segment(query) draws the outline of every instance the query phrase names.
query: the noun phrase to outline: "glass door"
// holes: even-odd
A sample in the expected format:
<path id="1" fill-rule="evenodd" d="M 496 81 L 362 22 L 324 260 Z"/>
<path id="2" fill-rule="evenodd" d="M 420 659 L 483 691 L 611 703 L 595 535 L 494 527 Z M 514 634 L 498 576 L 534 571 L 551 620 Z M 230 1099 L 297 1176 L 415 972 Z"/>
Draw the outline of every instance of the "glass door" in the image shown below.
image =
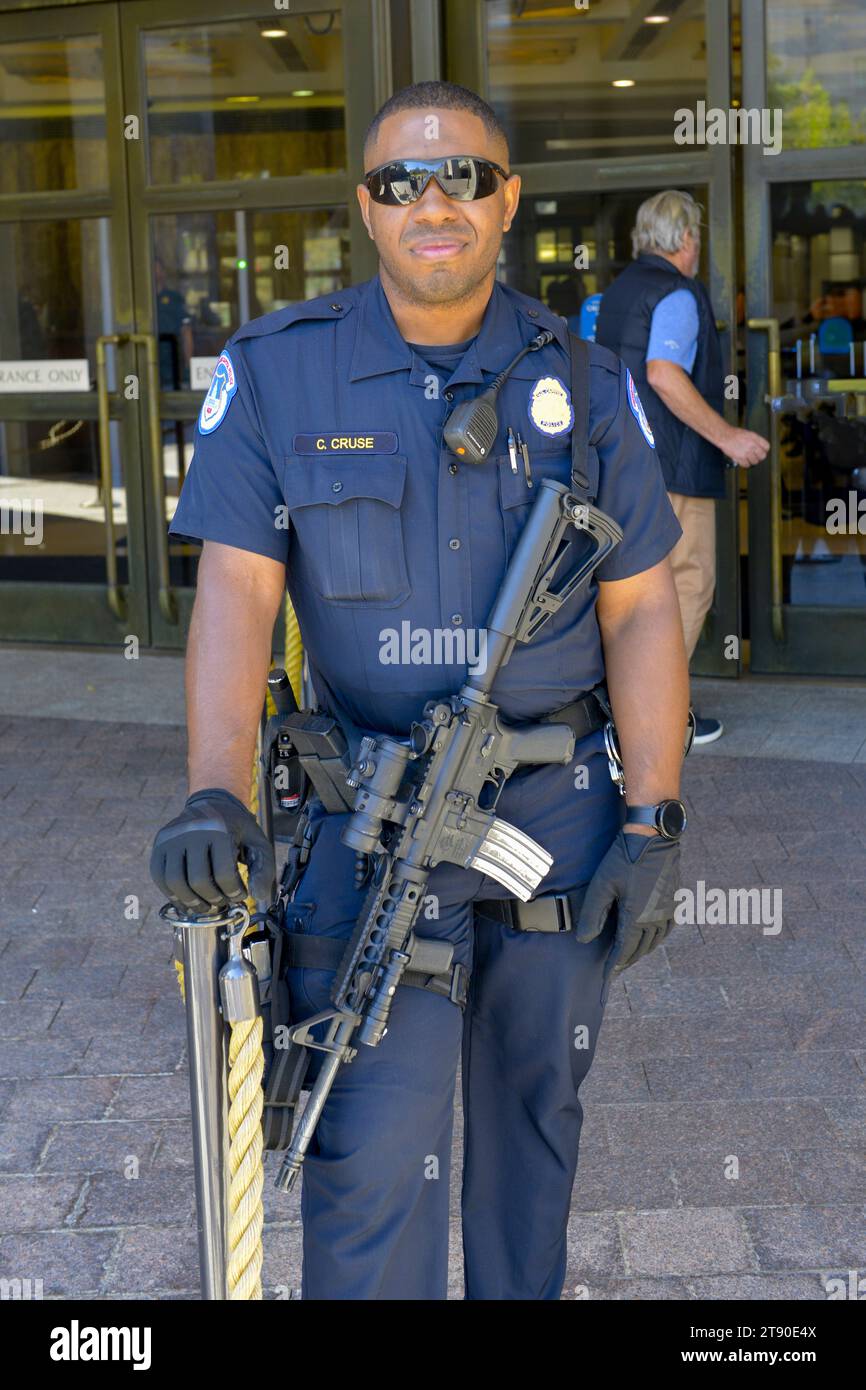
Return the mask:
<path id="1" fill-rule="evenodd" d="M 358 175 L 346 150 L 357 148 L 376 101 L 371 81 L 346 55 L 373 50 L 370 6 L 323 0 L 295 0 L 289 9 L 276 10 L 265 0 L 188 0 L 180 13 L 174 0 L 136 0 L 121 7 L 125 88 L 129 109 L 141 113 L 141 137 L 129 145 L 132 263 L 137 324 L 158 343 L 159 405 L 157 425 L 148 437 L 147 528 L 156 540 L 148 554 L 150 592 L 168 594 L 177 622 L 163 604 L 153 610 L 152 641 L 160 647 L 182 643 L 193 596 L 198 548 L 167 539 L 166 532 L 193 449 L 195 423 L 216 360 L 226 340 L 245 321 L 300 300 L 327 293 L 373 271 L 355 211 L 354 185 Z"/>
<path id="2" fill-rule="evenodd" d="M 479 5 L 448 0 L 445 11 L 448 76 L 484 93 L 508 128 L 513 165 L 523 178 L 523 202 L 504 249 L 499 273 L 509 284 L 546 302 L 580 332 L 581 318 L 632 257 L 631 232 L 638 205 L 653 192 L 672 187 L 691 192 L 705 208 L 704 258 L 700 274 L 709 288 L 722 333 L 726 370 L 736 381 L 734 263 L 731 154 L 725 147 L 677 143 L 677 108 L 730 105 L 731 27 L 728 0 L 697 1 L 686 6 L 649 5 L 643 0 L 596 0 L 587 8 L 530 0 L 489 0 Z M 739 602 L 737 478 L 730 472 L 727 497 L 717 506 L 717 583 L 714 603 L 692 664 L 695 673 L 735 676 L 739 668 Z M 736 398 L 729 405 L 731 423 L 738 423 Z"/>
<path id="3" fill-rule="evenodd" d="M 195 422 L 219 352 L 234 330 L 250 318 L 365 278 L 376 266 L 354 199 L 354 152 L 390 81 L 386 26 L 374 27 L 372 0 L 296 0 L 285 10 L 266 0 L 133 1 L 120 5 L 72 6 L 0 16 L 0 124 L 5 144 L 0 169 L 0 240 L 4 269 L 0 291 L 0 637 L 112 644 L 133 633 L 143 645 L 182 646 L 192 602 L 198 549 L 169 541 L 167 529 L 193 449 Z"/>
<path id="4" fill-rule="evenodd" d="M 123 385 L 140 374 L 139 345 L 128 336 L 133 329 L 120 65 L 119 22 L 115 5 L 0 14 L 0 264 L 0 621 L 0 638 L 112 644 L 130 635 L 149 641 L 149 614 L 142 511 L 140 405 Z"/>
<path id="5" fill-rule="evenodd" d="M 866 676 L 866 168 L 866 44 L 862 0 L 810 0 L 809 6 L 777 0 L 743 0 L 743 105 L 774 112 L 782 125 L 782 152 L 768 158 L 759 146 L 745 147 L 745 229 L 747 266 L 748 370 L 751 424 L 772 440 L 770 464 L 749 474 L 749 579 L 753 670 Z"/>

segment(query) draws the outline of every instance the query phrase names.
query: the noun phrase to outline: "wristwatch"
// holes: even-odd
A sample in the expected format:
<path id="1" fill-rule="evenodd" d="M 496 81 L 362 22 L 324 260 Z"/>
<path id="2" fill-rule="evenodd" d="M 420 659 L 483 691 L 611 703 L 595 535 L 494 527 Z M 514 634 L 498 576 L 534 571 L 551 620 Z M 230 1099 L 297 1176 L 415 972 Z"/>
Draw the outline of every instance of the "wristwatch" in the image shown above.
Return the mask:
<path id="1" fill-rule="evenodd" d="M 655 805 L 641 806 L 626 805 L 626 823 L 652 826 L 661 837 L 670 840 L 679 840 L 687 826 L 686 810 L 682 802 L 675 799 L 667 799 Z"/>

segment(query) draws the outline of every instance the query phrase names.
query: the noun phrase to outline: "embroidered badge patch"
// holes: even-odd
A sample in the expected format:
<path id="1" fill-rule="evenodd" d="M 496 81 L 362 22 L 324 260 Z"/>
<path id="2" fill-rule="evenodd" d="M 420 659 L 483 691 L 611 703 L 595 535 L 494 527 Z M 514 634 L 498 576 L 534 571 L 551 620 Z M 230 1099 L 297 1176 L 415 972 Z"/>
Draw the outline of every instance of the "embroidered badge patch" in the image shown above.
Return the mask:
<path id="1" fill-rule="evenodd" d="M 549 436 L 557 436 L 567 432 L 573 427 L 574 415 L 569 391 L 558 377 L 542 377 L 534 385 L 531 393 L 528 412 L 533 424 L 542 433 Z"/>
<path id="2" fill-rule="evenodd" d="M 655 440 L 631 373 L 627 370 L 627 394 L 630 408 L 637 421 L 644 436 L 651 447 L 655 449 Z"/>
<path id="3" fill-rule="evenodd" d="M 224 349 L 219 358 L 209 388 L 201 409 L 198 426 L 201 433 L 206 434 L 212 432 L 220 425 L 228 410 L 231 400 L 237 389 L 237 382 L 234 367 L 228 352 Z"/>

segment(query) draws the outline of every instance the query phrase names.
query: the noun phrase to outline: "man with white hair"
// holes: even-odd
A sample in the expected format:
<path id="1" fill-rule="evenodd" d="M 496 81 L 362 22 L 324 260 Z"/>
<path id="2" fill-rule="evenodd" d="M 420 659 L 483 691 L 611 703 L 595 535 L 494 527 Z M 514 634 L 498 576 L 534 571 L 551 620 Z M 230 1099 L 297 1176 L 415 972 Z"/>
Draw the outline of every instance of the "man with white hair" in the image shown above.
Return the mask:
<path id="1" fill-rule="evenodd" d="M 665 189 L 640 205 L 632 238 L 635 258 L 604 293 L 597 322 L 597 342 L 619 354 L 631 373 L 637 408 L 645 407 L 670 498 L 683 532 L 670 557 L 680 603 L 688 659 L 692 658 L 715 587 L 715 500 L 724 496 L 725 457 L 740 467 L 750 467 L 765 459 L 770 445 L 760 435 L 729 425 L 724 417 L 724 367 L 714 311 L 707 291 L 697 277 L 701 245 L 700 205 L 686 192 Z M 724 732 L 720 720 L 698 717 L 695 742 L 712 742 Z"/>

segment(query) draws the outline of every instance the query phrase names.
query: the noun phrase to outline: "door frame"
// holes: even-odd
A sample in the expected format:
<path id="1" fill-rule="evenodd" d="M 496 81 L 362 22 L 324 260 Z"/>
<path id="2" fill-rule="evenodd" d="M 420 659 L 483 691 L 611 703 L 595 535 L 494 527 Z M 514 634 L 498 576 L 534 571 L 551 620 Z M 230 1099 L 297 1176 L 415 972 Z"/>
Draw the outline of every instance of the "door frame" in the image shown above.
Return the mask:
<path id="1" fill-rule="evenodd" d="M 748 471 L 751 668 L 755 672 L 866 677 L 866 609 L 779 604 L 779 588 L 774 592 L 774 565 L 780 565 L 778 553 L 774 556 L 772 518 L 779 499 L 773 495 L 770 467 L 760 466 Z M 785 150 L 767 159 L 757 146 L 744 145 L 744 205 L 747 320 L 770 320 L 774 307 L 772 266 L 771 185 L 815 179 L 863 179 L 866 156 L 863 146 Z M 767 104 L 767 41 L 765 0 L 742 0 L 743 107 L 764 109 Z M 771 377 L 769 336 L 764 328 L 747 331 L 748 426 L 768 437 L 772 431 L 767 401 Z"/>
<path id="2" fill-rule="evenodd" d="M 737 369 L 733 162 L 726 146 L 708 146 L 681 154 L 588 158 L 513 165 L 522 178 L 524 196 L 537 197 L 569 193 L 629 191 L 700 185 L 708 191 L 710 293 L 721 328 L 722 348 L 726 375 L 735 376 Z M 692 666 L 694 674 L 736 678 L 741 671 L 740 640 L 729 658 L 725 653 L 729 638 L 741 632 L 739 537 L 739 482 L 736 470 L 726 470 L 726 494 L 716 507 L 717 589 Z M 485 40 L 483 0 L 445 0 L 447 77 L 477 90 L 489 100 L 489 78 Z M 707 53 L 707 106 L 731 108 L 731 0 L 707 0 L 705 17 Z M 739 424 L 737 402 L 726 402 L 726 417 L 731 424 Z"/>
<path id="3" fill-rule="evenodd" d="M 114 332 L 125 333 L 132 329 L 131 267 L 128 231 L 128 193 L 124 152 L 119 141 L 110 139 L 110 130 L 122 131 L 124 110 L 120 71 L 120 29 L 117 4 L 78 6 L 73 4 L 5 9 L 0 14 L 0 43 L 98 34 L 102 42 L 108 184 L 102 190 L 72 190 L 0 195 L 0 222 L 107 218 L 108 224 Z M 120 426 L 124 459 L 123 479 L 126 494 L 128 582 L 124 591 L 125 615 L 119 618 L 108 605 L 108 584 L 29 581 L 5 581 L 0 639 L 116 645 L 133 633 L 143 646 L 150 642 L 150 629 L 141 473 L 140 413 L 136 405 L 117 390 L 109 393 L 108 416 Z M 99 421 L 97 391 L 47 394 L 12 393 L 0 395 L 0 420 L 34 422 L 62 419 Z M 118 383 L 135 368 L 133 346 L 115 348 L 115 370 Z"/>

